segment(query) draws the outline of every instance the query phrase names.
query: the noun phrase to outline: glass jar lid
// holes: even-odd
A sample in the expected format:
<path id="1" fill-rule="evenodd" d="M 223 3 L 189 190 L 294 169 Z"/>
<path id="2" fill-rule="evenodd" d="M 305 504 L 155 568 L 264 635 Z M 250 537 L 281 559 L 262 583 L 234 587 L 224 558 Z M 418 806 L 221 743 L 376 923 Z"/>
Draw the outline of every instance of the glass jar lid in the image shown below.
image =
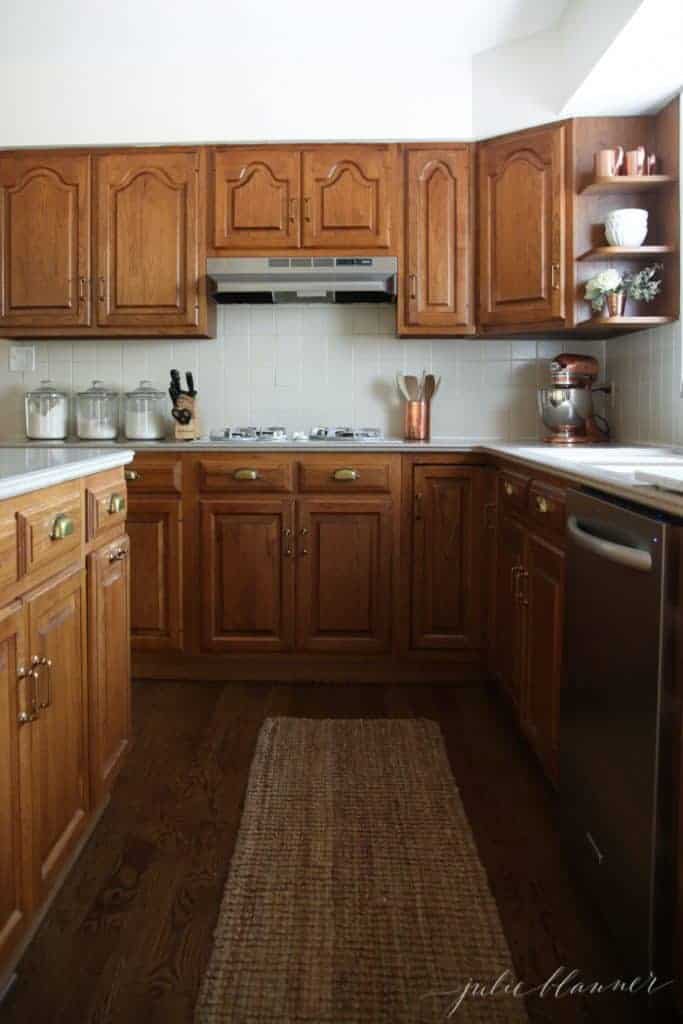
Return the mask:
<path id="1" fill-rule="evenodd" d="M 78 397 L 93 398 L 116 398 L 118 393 L 114 390 L 105 387 L 103 381 L 99 380 L 93 380 L 91 387 L 78 393 Z"/>
<path id="2" fill-rule="evenodd" d="M 60 390 L 50 379 L 45 379 L 40 382 L 40 386 L 31 391 L 27 392 L 27 397 L 67 398 L 66 392 Z"/>
<path id="3" fill-rule="evenodd" d="M 153 398 L 158 399 L 164 397 L 164 392 L 157 390 L 149 380 L 141 380 L 138 388 L 126 393 L 127 397 L 136 398 Z"/>

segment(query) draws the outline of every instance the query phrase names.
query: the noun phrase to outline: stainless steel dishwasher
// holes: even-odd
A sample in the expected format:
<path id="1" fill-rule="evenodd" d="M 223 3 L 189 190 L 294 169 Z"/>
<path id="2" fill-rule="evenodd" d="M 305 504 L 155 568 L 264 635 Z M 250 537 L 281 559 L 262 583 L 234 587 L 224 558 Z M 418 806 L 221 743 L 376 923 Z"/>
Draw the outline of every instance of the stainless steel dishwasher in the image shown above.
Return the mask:
<path id="1" fill-rule="evenodd" d="M 567 530 L 566 678 L 561 699 L 560 728 L 560 811 L 566 849 L 623 952 L 623 965 L 641 976 L 652 968 L 661 976 L 667 973 L 670 954 L 674 897 L 673 862 L 674 729 L 679 715 L 673 668 L 674 639 L 673 622 L 676 608 L 679 527 L 656 512 L 588 493 L 569 490 Z"/>

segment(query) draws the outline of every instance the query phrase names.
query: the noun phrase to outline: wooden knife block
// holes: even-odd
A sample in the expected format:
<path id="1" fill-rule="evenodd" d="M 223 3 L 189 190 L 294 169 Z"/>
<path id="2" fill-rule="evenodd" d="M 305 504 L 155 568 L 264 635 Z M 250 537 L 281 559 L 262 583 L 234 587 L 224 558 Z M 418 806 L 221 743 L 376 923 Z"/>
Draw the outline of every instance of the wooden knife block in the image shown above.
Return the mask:
<path id="1" fill-rule="evenodd" d="M 184 395 L 179 399 L 176 407 L 190 410 L 192 418 L 188 424 L 182 424 L 174 420 L 175 436 L 175 441 L 188 441 L 200 439 L 201 434 L 196 399 Z"/>

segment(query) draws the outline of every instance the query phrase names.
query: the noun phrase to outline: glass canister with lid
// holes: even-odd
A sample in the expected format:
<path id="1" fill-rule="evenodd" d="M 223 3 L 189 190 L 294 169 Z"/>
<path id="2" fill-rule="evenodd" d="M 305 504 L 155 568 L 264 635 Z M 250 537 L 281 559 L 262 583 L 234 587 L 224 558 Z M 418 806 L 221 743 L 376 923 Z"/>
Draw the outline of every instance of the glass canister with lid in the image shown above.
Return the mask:
<path id="1" fill-rule="evenodd" d="M 39 387 L 25 395 L 25 408 L 26 434 L 29 439 L 40 440 L 62 440 L 66 438 L 68 430 L 68 396 L 51 381 L 46 379 L 42 381 Z"/>
<path id="2" fill-rule="evenodd" d="M 133 440 L 150 440 L 163 439 L 166 428 L 166 420 L 164 408 L 165 393 L 156 389 L 149 380 L 142 380 L 138 388 L 126 394 L 124 426 L 126 438 Z"/>
<path id="3" fill-rule="evenodd" d="M 116 438 L 118 429 L 118 393 L 105 387 L 102 381 L 94 380 L 90 388 L 78 393 L 76 407 L 77 434 L 80 439 L 89 440 L 112 440 Z"/>

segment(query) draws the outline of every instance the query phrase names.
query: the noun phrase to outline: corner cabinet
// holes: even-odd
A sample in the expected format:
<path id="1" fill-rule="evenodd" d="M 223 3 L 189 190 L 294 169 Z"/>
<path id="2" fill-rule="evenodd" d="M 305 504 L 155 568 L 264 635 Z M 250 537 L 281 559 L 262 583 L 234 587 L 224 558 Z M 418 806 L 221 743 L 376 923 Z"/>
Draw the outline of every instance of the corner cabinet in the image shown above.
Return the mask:
<path id="1" fill-rule="evenodd" d="M 465 145 L 438 146 L 414 145 L 403 147 L 404 200 L 405 204 L 404 221 L 403 301 L 399 308 L 399 334 L 469 334 L 475 331 L 473 301 L 473 193 L 471 170 L 473 147 Z"/>
<path id="2" fill-rule="evenodd" d="M 519 327 L 527 325 L 564 326 L 566 311 L 565 277 L 566 273 L 566 125 L 559 124 L 486 141 L 479 146 L 479 323 L 484 327 Z"/>
<path id="3" fill-rule="evenodd" d="M 304 249 L 330 251 L 384 252 L 391 248 L 394 229 L 396 147 L 389 145 L 323 145 L 315 146 L 226 147 L 215 150 L 213 158 L 213 243 L 216 250 L 263 252 Z"/>
<path id="4" fill-rule="evenodd" d="M 0 329 L 4 327 L 83 327 L 91 324 L 91 306 L 88 289 L 90 276 L 90 160 L 88 156 L 56 152 L 46 153 L 0 153 Z"/>

